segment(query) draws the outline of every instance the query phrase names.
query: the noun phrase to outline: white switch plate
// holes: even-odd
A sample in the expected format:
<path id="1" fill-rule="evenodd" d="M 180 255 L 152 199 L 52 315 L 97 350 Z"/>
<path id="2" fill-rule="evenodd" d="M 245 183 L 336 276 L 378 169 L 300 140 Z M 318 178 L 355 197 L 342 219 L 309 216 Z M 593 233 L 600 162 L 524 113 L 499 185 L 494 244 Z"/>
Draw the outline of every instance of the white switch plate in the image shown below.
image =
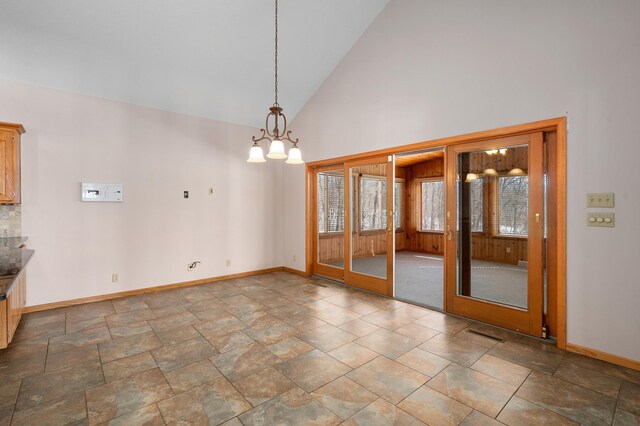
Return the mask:
<path id="1" fill-rule="evenodd" d="M 593 207 L 600 208 L 614 208 L 614 193 L 587 193 L 587 208 Z"/>
<path id="2" fill-rule="evenodd" d="M 615 213 L 609 212 L 587 212 L 587 225 L 593 227 L 615 227 Z"/>

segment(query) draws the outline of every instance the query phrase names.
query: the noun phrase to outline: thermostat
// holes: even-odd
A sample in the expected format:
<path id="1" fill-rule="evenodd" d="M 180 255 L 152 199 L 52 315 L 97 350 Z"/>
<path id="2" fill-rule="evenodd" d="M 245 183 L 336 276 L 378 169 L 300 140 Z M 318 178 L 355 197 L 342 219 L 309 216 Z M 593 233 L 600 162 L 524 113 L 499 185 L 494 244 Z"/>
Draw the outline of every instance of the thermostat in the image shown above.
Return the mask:
<path id="1" fill-rule="evenodd" d="M 82 183 L 82 192 L 81 197 L 82 201 L 95 202 L 122 202 L 123 191 L 122 188 L 122 184 L 91 183 Z"/>

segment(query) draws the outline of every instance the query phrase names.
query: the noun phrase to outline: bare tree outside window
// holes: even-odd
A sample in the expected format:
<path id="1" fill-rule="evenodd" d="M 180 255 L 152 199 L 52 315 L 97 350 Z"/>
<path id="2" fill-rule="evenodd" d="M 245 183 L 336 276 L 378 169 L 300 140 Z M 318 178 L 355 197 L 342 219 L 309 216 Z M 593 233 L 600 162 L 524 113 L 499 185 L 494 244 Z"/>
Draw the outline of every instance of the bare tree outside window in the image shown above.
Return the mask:
<path id="1" fill-rule="evenodd" d="M 421 183 L 422 195 L 422 211 L 421 230 L 428 231 L 444 231 L 445 218 L 444 209 L 445 204 L 444 181 L 426 181 Z"/>
<path id="2" fill-rule="evenodd" d="M 471 232 L 483 232 L 483 224 L 484 196 L 483 191 L 484 179 L 480 178 L 474 180 L 470 183 L 471 187 Z"/>
<path id="3" fill-rule="evenodd" d="M 500 234 L 513 235 L 528 235 L 528 198 L 529 192 L 527 176 L 508 176 L 499 178 L 499 228 Z"/>
<path id="4" fill-rule="evenodd" d="M 344 177 L 340 175 L 336 175 L 323 173 L 319 173 L 317 189 L 318 193 L 318 233 L 339 232 L 344 232 Z"/>
<path id="5" fill-rule="evenodd" d="M 385 229 L 387 224 L 387 191 L 385 178 L 360 177 L 360 227 L 361 231 L 380 230 Z"/>
<path id="6" fill-rule="evenodd" d="M 394 217 L 394 224 L 396 230 L 402 228 L 402 213 L 403 215 L 402 208 L 403 186 L 401 182 L 395 182 L 394 203 L 394 210 L 395 214 Z"/>

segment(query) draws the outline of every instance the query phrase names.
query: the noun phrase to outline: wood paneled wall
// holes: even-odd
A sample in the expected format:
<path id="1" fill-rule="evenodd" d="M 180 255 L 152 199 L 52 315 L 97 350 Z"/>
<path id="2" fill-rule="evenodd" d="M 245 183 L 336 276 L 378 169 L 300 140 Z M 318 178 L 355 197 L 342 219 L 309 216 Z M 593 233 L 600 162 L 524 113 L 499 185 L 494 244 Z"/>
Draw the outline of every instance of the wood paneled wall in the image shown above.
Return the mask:
<path id="1" fill-rule="evenodd" d="M 436 178 L 444 178 L 444 158 L 438 158 L 410 166 L 396 168 L 396 174 L 405 176 L 404 225 L 404 246 L 400 249 L 396 244 L 396 250 L 407 250 L 442 255 L 444 251 L 444 232 L 425 232 L 419 230 L 421 218 L 421 179 Z M 517 265 L 519 261 L 527 261 L 527 240 L 523 238 L 492 236 L 487 233 L 474 233 L 472 237 L 472 258 L 480 260 L 484 260 Z M 527 156 L 526 149 L 510 149 L 505 156 L 499 155 L 489 155 L 483 152 L 475 154 L 472 158 L 472 169 L 479 174 L 487 168 L 493 168 L 500 173 L 504 173 L 515 167 L 527 170 Z M 485 229 L 489 229 L 491 217 L 485 216 Z M 488 188 L 485 192 L 485 201 L 490 202 Z"/>
<path id="2" fill-rule="evenodd" d="M 444 255 L 444 234 L 440 232 L 427 232 L 419 231 L 421 210 L 421 194 L 420 179 L 444 178 L 444 158 L 436 158 L 431 160 L 405 167 L 396 167 L 395 174 L 397 179 L 404 179 L 403 216 L 403 230 L 396 232 L 396 252 L 404 250 Z M 519 238 L 494 236 L 475 233 L 472 237 L 472 255 L 474 259 L 492 261 L 517 265 L 519 260 L 527 260 L 527 240 Z M 507 155 L 489 155 L 483 152 L 474 154 L 471 159 L 473 172 L 479 173 L 488 168 L 493 168 L 501 174 L 515 167 L 527 170 L 527 149 L 518 148 L 507 151 Z M 386 253 L 386 240 L 384 232 L 374 233 L 364 233 L 354 232 L 352 246 L 354 258 L 371 256 L 372 252 L 378 255 Z M 330 263 L 343 260 L 344 238 L 342 234 L 320 236 L 318 246 L 320 263 Z M 384 176 L 385 164 L 362 166 L 353 169 L 352 173 L 365 175 Z M 494 218 L 485 217 L 486 229 L 489 229 L 490 223 Z M 485 191 L 485 200 L 490 201 L 489 192 Z"/>

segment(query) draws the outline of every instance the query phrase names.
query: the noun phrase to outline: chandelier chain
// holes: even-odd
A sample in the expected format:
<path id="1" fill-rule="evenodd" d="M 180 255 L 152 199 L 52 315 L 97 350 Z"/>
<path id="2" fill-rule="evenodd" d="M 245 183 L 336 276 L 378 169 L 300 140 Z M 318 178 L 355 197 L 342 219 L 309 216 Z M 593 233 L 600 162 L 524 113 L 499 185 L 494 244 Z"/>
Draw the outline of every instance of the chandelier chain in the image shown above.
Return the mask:
<path id="1" fill-rule="evenodd" d="M 275 55 L 274 53 L 275 71 L 274 85 L 275 93 L 275 99 L 274 106 L 279 106 L 278 101 L 278 0 L 275 0 Z"/>

